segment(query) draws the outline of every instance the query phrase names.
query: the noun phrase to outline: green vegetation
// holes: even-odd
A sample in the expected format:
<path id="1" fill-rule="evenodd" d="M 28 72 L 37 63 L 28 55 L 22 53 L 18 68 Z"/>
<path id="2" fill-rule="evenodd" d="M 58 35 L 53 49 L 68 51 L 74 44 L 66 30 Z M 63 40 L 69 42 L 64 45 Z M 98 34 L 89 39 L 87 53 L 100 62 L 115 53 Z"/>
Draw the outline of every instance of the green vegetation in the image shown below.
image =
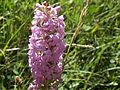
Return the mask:
<path id="1" fill-rule="evenodd" d="M 63 81 L 59 85 L 59 90 L 120 90 L 120 0 L 47 0 L 50 4 L 59 5 L 62 7 L 61 12 L 58 14 L 63 14 L 65 18 L 66 27 L 65 29 L 66 35 L 64 40 L 67 46 L 64 57 L 64 68 L 62 76 Z M 33 16 L 34 9 L 36 2 L 42 3 L 45 0 L 0 0 L 0 90 L 26 90 L 32 80 L 32 76 L 28 64 L 28 54 L 27 56 L 28 48 L 28 38 L 31 33 L 30 31 L 31 23 Z M 21 78 L 16 78 L 17 75 Z"/>

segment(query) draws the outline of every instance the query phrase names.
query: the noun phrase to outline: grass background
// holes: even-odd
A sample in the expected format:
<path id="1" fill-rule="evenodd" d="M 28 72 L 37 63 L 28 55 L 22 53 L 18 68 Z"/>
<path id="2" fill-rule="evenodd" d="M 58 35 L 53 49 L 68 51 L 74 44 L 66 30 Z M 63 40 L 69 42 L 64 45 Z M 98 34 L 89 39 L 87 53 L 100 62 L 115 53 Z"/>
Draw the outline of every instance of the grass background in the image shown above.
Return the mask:
<path id="1" fill-rule="evenodd" d="M 66 27 L 65 28 L 66 35 L 64 40 L 67 46 L 64 57 L 64 68 L 62 76 L 63 81 L 59 86 L 59 90 L 120 90 L 120 0 L 88 0 L 92 2 L 87 5 L 87 0 L 46 0 L 51 4 L 59 4 L 62 8 L 59 14 L 63 14 L 65 18 Z M 32 80 L 32 76 L 30 70 L 28 66 L 28 54 L 27 56 L 28 48 L 28 40 L 30 33 L 31 22 L 33 18 L 33 13 L 36 2 L 42 3 L 44 0 L 0 0 L 0 90 L 26 90 Z M 15 80 L 15 76 L 20 76 L 21 82 Z"/>

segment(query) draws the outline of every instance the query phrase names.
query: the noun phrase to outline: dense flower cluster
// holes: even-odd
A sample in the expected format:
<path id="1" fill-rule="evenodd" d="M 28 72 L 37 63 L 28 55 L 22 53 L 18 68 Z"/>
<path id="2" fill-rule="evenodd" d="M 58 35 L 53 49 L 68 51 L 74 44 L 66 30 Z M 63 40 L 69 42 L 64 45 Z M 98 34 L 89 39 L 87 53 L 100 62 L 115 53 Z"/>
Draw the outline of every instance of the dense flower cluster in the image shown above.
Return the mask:
<path id="1" fill-rule="evenodd" d="M 33 26 L 31 27 L 32 35 L 30 35 L 29 44 L 29 53 L 28 51 L 29 59 L 29 65 L 34 78 L 34 83 L 30 85 L 29 89 L 33 90 L 37 90 L 39 86 L 44 85 L 49 82 L 54 82 L 61 79 L 62 67 L 62 62 L 61 64 L 62 58 L 62 56 L 65 49 L 65 45 L 63 41 L 64 35 L 64 26 L 65 28 L 64 20 L 63 16 L 58 16 L 57 13 L 60 9 L 60 6 L 53 7 L 48 5 L 49 4 L 45 2 L 41 5 L 37 3 L 36 6 L 36 7 L 32 23 Z"/>

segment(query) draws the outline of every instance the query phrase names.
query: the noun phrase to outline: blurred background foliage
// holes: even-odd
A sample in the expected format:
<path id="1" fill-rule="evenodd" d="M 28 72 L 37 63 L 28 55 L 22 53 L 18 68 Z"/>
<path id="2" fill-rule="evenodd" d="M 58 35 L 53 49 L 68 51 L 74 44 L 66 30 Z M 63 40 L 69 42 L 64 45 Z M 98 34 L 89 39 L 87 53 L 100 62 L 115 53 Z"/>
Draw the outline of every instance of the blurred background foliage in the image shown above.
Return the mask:
<path id="1" fill-rule="evenodd" d="M 86 11 L 86 15 L 81 18 L 79 18 L 86 4 L 87 0 L 47 0 L 52 6 L 52 4 L 56 5 L 60 5 L 62 9 L 59 13 L 59 15 L 63 14 L 65 18 L 66 27 L 65 28 L 66 35 L 64 40 L 67 48 L 65 52 L 64 59 L 63 64 L 64 62 L 64 68 L 62 76 L 63 81 L 59 85 L 59 90 L 120 90 L 120 0 L 88 0 L 92 2 L 88 6 Z M 28 48 L 28 40 L 30 33 L 31 22 L 33 18 L 34 8 L 37 2 L 42 3 L 44 0 L 0 0 L 0 90 L 27 90 L 29 83 L 33 80 L 28 63 L 28 54 L 27 56 Z M 78 29 L 77 35 L 71 43 L 71 38 L 75 37 L 73 33 Z M 79 23 L 82 24 L 80 27 Z M 68 52 L 68 48 L 70 49 Z"/>

